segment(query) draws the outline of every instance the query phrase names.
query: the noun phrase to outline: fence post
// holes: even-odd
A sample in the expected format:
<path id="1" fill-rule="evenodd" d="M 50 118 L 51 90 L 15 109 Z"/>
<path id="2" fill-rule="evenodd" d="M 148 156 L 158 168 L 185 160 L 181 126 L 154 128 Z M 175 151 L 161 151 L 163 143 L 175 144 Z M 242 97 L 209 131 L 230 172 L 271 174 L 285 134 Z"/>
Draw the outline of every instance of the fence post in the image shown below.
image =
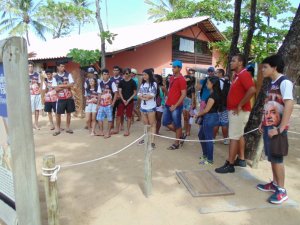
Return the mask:
<path id="1" fill-rule="evenodd" d="M 151 126 L 147 125 L 145 126 L 144 127 L 144 131 L 145 135 L 144 139 L 145 143 L 144 142 L 145 150 L 145 193 L 146 197 L 149 197 L 151 195 L 152 191 L 152 155 L 151 138 L 150 127 Z"/>
<path id="2" fill-rule="evenodd" d="M 258 162 L 260 161 L 263 149 L 264 147 L 263 136 L 262 134 L 259 140 L 259 142 L 257 146 L 257 150 L 256 151 L 252 162 L 252 166 L 250 167 L 257 169 L 258 167 Z"/>
<path id="3" fill-rule="evenodd" d="M 58 200 L 57 181 L 52 181 L 50 180 L 50 176 L 44 176 L 44 184 L 46 200 L 48 217 L 48 225 L 59 225 L 59 217 Z M 45 155 L 43 159 L 43 168 L 48 169 L 54 168 L 56 166 L 55 163 L 55 156 L 53 155 Z M 52 171 L 51 171 L 47 173 L 52 173 Z"/>

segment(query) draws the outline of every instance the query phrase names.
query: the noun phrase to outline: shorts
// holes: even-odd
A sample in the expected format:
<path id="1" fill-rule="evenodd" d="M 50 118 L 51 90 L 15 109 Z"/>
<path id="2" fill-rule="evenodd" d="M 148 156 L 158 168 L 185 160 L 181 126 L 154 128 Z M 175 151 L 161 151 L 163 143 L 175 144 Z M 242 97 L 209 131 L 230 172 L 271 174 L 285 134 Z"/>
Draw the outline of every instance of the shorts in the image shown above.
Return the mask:
<path id="1" fill-rule="evenodd" d="M 243 135 L 244 133 L 244 129 L 249 117 L 250 113 L 251 112 L 240 111 L 238 115 L 237 114 L 233 114 L 234 111 L 230 110 L 229 112 L 228 110 L 229 122 L 229 139 L 235 140 L 239 140 Z"/>
<path id="2" fill-rule="evenodd" d="M 45 112 L 47 112 L 51 113 L 52 111 L 55 112 L 56 112 L 56 106 L 57 102 L 45 102 L 44 109 Z"/>
<path id="3" fill-rule="evenodd" d="M 182 105 L 177 107 L 173 112 L 170 111 L 170 107 L 166 105 L 164 109 L 163 116 L 163 126 L 167 126 L 173 123 L 176 129 L 181 128 L 182 126 L 181 122 L 183 106 Z"/>
<path id="4" fill-rule="evenodd" d="M 218 126 L 227 127 L 229 126 L 229 124 L 228 111 L 226 110 L 222 112 L 220 112 L 218 113 L 219 117 L 219 122 Z"/>
<path id="5" fill-rule="evenodd" d="M 144 113 L 156 112 L 156 107 L 151 109 L 146 109 L 140 108 L 140 110 L 143 114 Z"/>
<path id="6" fill-rule="evenodd" d="M 162 105 L 158 107 L 156 107 L 156 111 L 158 112 L 162 112 L 162 114 L 164 110 L 164 106 Z"/>
<path id="7" fill-rule="evenodd" d="M 70 99 L 59 99 L 57 102 L 56 109 L 56 113 L 59 114 L 65 114 L 65 112 L 67 113 L 71 113 L 75 111 L 75 103 L 73 98 L 68 98 Z"/>
<path id="8" fill-rule="evenodd" d="M 131 118 L 133 115 L 133 111 L 134 103 L 132 100 L 128 105 L 124 106 L 126 105 L 122 102 L 118 105 L 117 112 L 117 116 L 120 117 L 124 115 L 125 112 L 127 118 Z"/>
<path id="9" fill-rule="evenodd" d="M 283 156 L 274 156 L 271 154 L 270 143 L 270 137 L 268 135 L 268 130 L 272 129 L 274 127 L 270 126 L 265 126 L 267 127 L 263 127 L 263 134 L 264 146 L 265 154 L 267 157 L 269 162 L 274 163 L 283 163 Z M 286 131 L 283 132 L 287 133 Z"/>
<path id="10" fill-rule="evenodd" d="M 187 111 L 191 111 L 190 110 L 192 103 L 192 99 L 187 97 L 185 97 L 183 103 L 183 110 Z"/>
<path id="11" fill-rule="evenodd" d="M 41 97 L 40 93 L 39 95 L 31 95 L 31 108 L 32 112 L 36 111 L 37 110 L 42 110 L 44 108 L 42 104 Z"/>
<path id="12" fill-rule="evenodd" d="M 85 109 L 85 113 L 96 113 L 97 111 L 97 104 L 92 103 L 88 103 L 90 104 L 86 105 Z"/>
<path id="13" fill-rule="evenodd" d="M 104 121 L 105 117 L 110 123 L 113 119 L 112 113 L 113 109 L 112 111 L 112 106 L 110 105 L 106 106 L 101 106 L 99 107 L 96 119 L 99 121 Z"/>

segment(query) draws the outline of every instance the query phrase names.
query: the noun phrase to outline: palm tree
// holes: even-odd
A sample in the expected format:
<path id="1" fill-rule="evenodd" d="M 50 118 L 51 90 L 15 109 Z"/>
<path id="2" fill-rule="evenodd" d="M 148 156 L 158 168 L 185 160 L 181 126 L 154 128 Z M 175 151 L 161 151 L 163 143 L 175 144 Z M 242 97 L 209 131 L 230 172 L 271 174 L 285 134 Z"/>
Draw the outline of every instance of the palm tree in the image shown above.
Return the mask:
<path id="1" fill-rule="evenodd" d="M 42 0 L 35 4 L 33 0 L 12 0 L 8 1 L 3 1 L 0 6 L 3 10 L 2 16 L 0 24 L 0 33 L 7 32 L 11 36 L 21 36 L 25 35 L 27 40 L 28 45 L 30 45 L 29 38 L 29 31 L 32 30 L 38 36 L 44 40 L 46 40 L 44 35 L 48 28 L 40 22 L 36 14 L 39 10 L 39 6 L 41 6 Z"/>
<path id="2" fill-rule="evenodd" d="M 72 0 L 75 5 L 81 7 L 88 9 L 88 8 L 91 4 L 92 3 L 85 0 Z M 82 33 L 81 32 L 81 28 L 84 23 L 84 21 L 80 20 L 78 20 L 78 34 Z"/>

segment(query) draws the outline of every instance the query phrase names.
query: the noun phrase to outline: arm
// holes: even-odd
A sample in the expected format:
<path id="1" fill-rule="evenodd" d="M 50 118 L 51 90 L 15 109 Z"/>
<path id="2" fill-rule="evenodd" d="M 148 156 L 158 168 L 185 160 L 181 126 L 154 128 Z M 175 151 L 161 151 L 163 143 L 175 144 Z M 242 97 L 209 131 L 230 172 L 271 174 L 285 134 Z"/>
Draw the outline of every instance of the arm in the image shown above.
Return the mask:
<path id="1" fill-rule="evenodd" d="M 256 92 L 256 88 L 253 86 L 249 88 L 244 97 L 239 104 L 236 110 L 235 111 L 236 115 L 237 114 L 241 111 L 243 106 L 250 100 L 255 93 Z"/>
<path id="2" fill-rule="evenodd" d="M 213 98 L 209 98 L 205 108 L 204 110 L 198 113 L 197 117 L 202 116 L 208 113 L 211 109 L 214 104 L 215 100 Z"/>
<path id="3" fill-rule="evenodd" d="M 183 101 L 186 96 L 186 89 L 182 89 L 184 90 L 181 90 L 181 95 L 179 99 L 176 104 L 171 106 L 170 109 L 170 111 L 174 111 Z"/>
<path id="4" fill-rule="evenodd" d="M 126 101 L 126 105 L 127 104 L 133 99 L 137 92 L 135 89 L 134 92 L 132 96 Z"/>

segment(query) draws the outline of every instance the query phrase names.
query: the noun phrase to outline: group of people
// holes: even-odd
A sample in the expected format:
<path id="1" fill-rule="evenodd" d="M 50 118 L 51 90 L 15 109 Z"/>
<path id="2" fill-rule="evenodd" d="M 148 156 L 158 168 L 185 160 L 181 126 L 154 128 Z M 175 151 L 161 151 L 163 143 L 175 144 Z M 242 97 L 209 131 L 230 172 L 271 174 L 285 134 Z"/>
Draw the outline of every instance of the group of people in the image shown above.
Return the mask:
<path id="1" fill-rule="evenodd" d="M 108 138 L 122 130 L 124 121 L 127 122 L 123 136 L 129 136 L 134 113 L 138 116 L 138 120 L 142 119 L 144 125 L 149 125 L 152 133 L 159 134 L 161 124 L 174 132 L 176 138 L 173 144 L 169 146 L 168 150 L 177 150 L 183 145 L 186 138 L 191 135 L 191 127 L 195 120 L 199 127 L 198 137 L 202 150 L 199 164 L 210 165 L 214 164 L 214 140 L 221 125 L 225 145 L 229 144 L 229 152 L 228 157 L 224 165 L 214 170 L 218 173 L 235 173 L 235 166 L 246 167 L 244 152 L 244 128 L 248 120 L 251 109 L 250 99 L 254 96 L 256 90 L 253 78 L 246 68 L 246 63 L 243 55 L 238 54 L 233 56 L 230 65 L 233 75 L 231 79 L 225 73 L 223 69 L 208 68 L 207 76 L 198 82 L 195 77 L 195 69 L 188 69 L 189 74 L 183 76 L 181 72 L 182 68 L 182 62 L 178 60 L 172 61 L 172 68 L 173 74 L 165 79 L 160 75 L 154 73 L 152 68 L 143 70 L 141 83 L 137 77 L 137 70 L 133 68 L 122 69 L 115 65 L 111 76 L 108 69 L 101 69 L 101 79 L 95 76 L 93 67 L 87 70 L 87 76 L 84 83 L 87 123 L 86 125 L 92 135 Z M 293 106 L 292 83 L 282 74 L 284 65 L 280 56 L 275 55 L 267 58 L 263 62 L 262 74 L 266 77 L 270 77 L 272 81 L 265 104 L 263 121 L 259 128 L 264 134 L 265 152 L 272 166 L 273 182 L 266 184 L 258 184 L 257 189 L 264 191 L 270 191 L 275 193 L 268 200 L 272 203 L 280 203 L 288 199 L 284 184 L 284 173 L 283 156 L 274 156 L 270 148 L 274 136 L 282 134 L 287 139 L 286 133 Z M 66 133 L 74 133 L 70 128 L 71 113 L 75 111 L 75 105 L 71 90 L 74 82 L 71 74 L 66 72 L 63 64 L 57 63 L 57 74 L 53 76 L 54 71 L 46 70 L 47 77 L 41 86 L 40 75 L 33 71 L 33 64 L 29 62 L 29 72 L 32 110 L 35 114 L 34 128 L 38 129 L 38 112 L 42 109 L 41 98 L 41 89 L 45 91 L 44 110 L 48 113 L 54 136 L 59 135 L 62 130 L 60 126 L 61 122 L 61 114 L 67 113 Z M 152 148 L 156 148 L 153 134 L 150 140 Z M 52 111 L 56 113 L 56 125 L 53 121 Z M 107 118 L 108 126 L 104 130 L 104 122 Z M 184 122 L 184 133 L 182 127 L 182 117 Z M 144 144 L 144 140 L 140 140 L 139 144 Z M 96 129 L 98 123 L 100 130 Z M 289 146 L 279 145 L 286 148 Z M 274 116 L 278 111 L 279 115 Z"/>

